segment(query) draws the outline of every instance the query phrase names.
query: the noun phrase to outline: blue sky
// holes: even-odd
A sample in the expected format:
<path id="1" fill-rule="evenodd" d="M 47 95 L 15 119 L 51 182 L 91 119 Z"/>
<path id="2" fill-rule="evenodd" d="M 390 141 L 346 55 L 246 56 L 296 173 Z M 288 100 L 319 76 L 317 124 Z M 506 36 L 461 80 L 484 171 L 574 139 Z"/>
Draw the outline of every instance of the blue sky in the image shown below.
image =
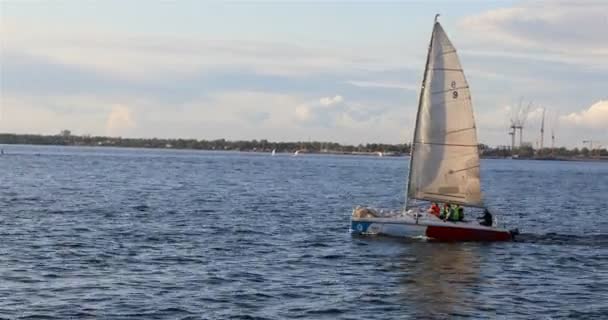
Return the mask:
<path id="1" fill-rule="evenodd" d="M 601 140 L 608 146 L 608 32 L 608 5 L 598 2 L 544 2 L 482 1 L 387 2 L 378 4 L 370 2 L 248 2 L 216 3 L 193 1 L 96 1 L 5 1 L 0 1 L 0 132 L 55 134 L 66 127 L 77 134 L 210 139 L 320 140 L 347 143 L 385 142 L 390 143 L 410 142 L 422 72 L 434 14 L 442 13 L 440 20 L 458 50 L 471 87 L 480 141 L 492 145 L 508 144 L 507 126 L 521 97 L 534 103 L 528 118 L 524 140 L 536 143 L 542 106 L 548 109 L 546 132 L 555 131 L 558 145 L 580 146 L 583 139 Z"/>

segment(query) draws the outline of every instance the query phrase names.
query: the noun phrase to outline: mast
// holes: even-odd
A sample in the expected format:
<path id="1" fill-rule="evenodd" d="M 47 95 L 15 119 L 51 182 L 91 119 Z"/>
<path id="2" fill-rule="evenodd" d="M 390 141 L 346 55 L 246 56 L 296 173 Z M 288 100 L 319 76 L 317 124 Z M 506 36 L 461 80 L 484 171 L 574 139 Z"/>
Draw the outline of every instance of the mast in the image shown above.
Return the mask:
<path id="1" fill-rule="evenodd" d="M 544 107 L 543 110 L 541 125 L 540 134 L 541 134 L 540 141 L 540 151 L 541 153 L 544 146 L 543 144 L 544 140 L 544 131 L 545 113 L 546 109 Z"/>
<path id="2" fill-rule="evenodd" d="M 407 209 L 409 203 L 409 199 L 408 195 L 409 191 L 409 187 L 411 184 L 412 169 L 413 165 L 415 146 L 417 138 L 418 138 L 416 134 L 420 116 L 420 111 L 422 103 L 428 71 L 433 40 L 435 31 L 435 27 L 438 22 L 438 18 L 441 14 L 436 14 L 434 20 L 433 28 L 428 48 L 425 66 L 421 88 L 419 96 L 419 102 L 417 110 L 415 126 L 414 127 L 414 132 L 411 145 L 410 146 L 410 160 L 408 172 L 408 180 L 405 197 L 405 209 Z"/>

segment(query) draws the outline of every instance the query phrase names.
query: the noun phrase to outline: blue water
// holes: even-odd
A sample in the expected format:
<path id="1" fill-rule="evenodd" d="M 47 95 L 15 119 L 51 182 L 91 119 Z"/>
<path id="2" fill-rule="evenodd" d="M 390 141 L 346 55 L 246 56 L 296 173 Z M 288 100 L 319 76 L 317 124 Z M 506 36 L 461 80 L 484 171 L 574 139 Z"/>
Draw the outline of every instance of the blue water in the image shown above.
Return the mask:
<path id="1" fill-rule="evenodd" d="M 299 156 L 212 152 L 100 148 L 4 146 L 6 154 L 0 157 L 0 318 L 19 319 L 341 319 L 500 318 L 509 319 L 606 318 L 608 306 L 608 163 L 486 160 L 482 164 L 482 182 L 488 205 L 503 213 L 499 218 L 510 227 L 518 227 L 523 235 L 514 243 L 428 243 L 423 241 L 351 236 L 348 231 L 350 211 L 357 203 L 397 209 L 403 202 L 407 158 L 303 155 Z"/>

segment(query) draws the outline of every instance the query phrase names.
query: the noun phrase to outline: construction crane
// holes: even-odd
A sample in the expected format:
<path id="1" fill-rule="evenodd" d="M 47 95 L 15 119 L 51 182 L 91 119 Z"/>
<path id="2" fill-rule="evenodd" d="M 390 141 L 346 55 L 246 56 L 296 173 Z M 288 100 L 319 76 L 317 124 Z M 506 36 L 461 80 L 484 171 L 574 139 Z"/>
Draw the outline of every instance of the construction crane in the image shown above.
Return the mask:
<path id="1" fill-rule="evenodd" d="M 511 120 L 511 125 L 509 128 L 512 130 L 508 133 L 511 137 L 511 150 L 514 150 L 515 144 L 516 127 L 514 122 L 515 121 Z"/>
<path id="2" fill-rule="evenodd" d="M 583 144 L 588 144 L 589 146 L 589 150 L 594 150 L 593 147 L 594 143 L 595 143 L 597 147 L 600 142 L 601 141 L 593 140 L 582 140 Z"/>
<path id="3" fill-rule="evenodd" d="M 601 149 L 600 141 L 596 140 L 582 140 L 583 144 L 588 144 L 589 146 L 589 154 L 593 157 L 594 145 L 598 148 L 598 156 L 599 157 L 601 150 L 599 150 L 600 149 Z"/>
<path id="4" fill-rule="evenodd" d="M 553 157 L 555 153 L 555 141 L 556 137 L 555 136 L 555 131 L 556 133 L 559 117 L 559 113 L 555 112 L 556 113 L 552 113 L 552 118 L 551 129 L 551 147 Z"/>
<path id="5" fill-rule="evenodd" d="M 555 152 L 555 135 L 554 128 L 552 128 L 551 131 L 551 155 L 554 156 Z"/>
<path id="6" fill-rule="evenodd" d="M 523 138 L 523 130 L 530 108 L 532 105 L 531 101 L 527 106 L 524 107 L 523 102 L 523 98 L 520 98 L 519 104 L 517 108 L 513 114 L 510 120 L 510 127 L 508 127 L 512 130 L 508 133 L 511 137 L 511 149 L 514 150 L 515 144 L 515 137 L 519 128 L 519 147 L 522 148 Z"/>
<path id="7" fill-rule="evenodd" d="M 522 147 L 523 135 L 523 129 L 532 103 L 530 102 L 525 108 L 521 108 L 521 104 L 520 106 L 518 118 L 519 119 L 517 128 L 519 129 L 519 144 L 520 148 Z"/>
<path id="8" fill-rule="evenodd" d="M 593 143 L 599 143 L 599 141 L 591 140 L 583 140 L 582 142 L 583 144 L 587 144 L 589 145 L 589 149 L 592 150 L 593 150 Z"/>
<path id="9" fill-rule="evenodd" d="M 540 133 L 541 134 L 540 139 L 540 151 L 542 152 L 544 145 L 543 146 L 544 140 L 544 129 L 545 117 L 545 113 L 546 109 L 544 108 L 543 108 L 541 124 Z"/>

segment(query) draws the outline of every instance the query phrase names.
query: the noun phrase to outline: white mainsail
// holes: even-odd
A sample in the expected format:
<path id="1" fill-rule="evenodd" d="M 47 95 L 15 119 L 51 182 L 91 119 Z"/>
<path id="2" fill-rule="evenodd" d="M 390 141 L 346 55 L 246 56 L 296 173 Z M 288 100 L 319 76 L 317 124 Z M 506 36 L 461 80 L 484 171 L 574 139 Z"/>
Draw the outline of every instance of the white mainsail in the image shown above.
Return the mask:
<path id="1" fill-rule="evenodd" d="M 418 111 L 411 155 L 407 198 L 434 201 L 456 203 L 473 206 L 483 206 L 480 185 L 478 143 L 469 87 L 455 49 L 439 23 L 435 22 L 433 30 Z"/>

